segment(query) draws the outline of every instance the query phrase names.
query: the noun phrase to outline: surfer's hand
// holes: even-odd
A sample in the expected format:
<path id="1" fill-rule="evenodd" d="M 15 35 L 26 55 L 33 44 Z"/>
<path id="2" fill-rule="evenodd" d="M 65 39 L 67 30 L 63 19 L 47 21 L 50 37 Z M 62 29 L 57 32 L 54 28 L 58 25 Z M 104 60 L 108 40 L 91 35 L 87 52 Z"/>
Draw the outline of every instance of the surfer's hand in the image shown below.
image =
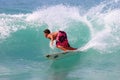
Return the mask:
<path id="1" fill-rule="evenodd" d="M 54 49 L 53 42 L 50 42 L 50 46 L 53 50 Z"/>
<path id="2" fill-rule="evenodd" d="M 51 45 L 53 46 L 53 41 L 51 41 Z"/>

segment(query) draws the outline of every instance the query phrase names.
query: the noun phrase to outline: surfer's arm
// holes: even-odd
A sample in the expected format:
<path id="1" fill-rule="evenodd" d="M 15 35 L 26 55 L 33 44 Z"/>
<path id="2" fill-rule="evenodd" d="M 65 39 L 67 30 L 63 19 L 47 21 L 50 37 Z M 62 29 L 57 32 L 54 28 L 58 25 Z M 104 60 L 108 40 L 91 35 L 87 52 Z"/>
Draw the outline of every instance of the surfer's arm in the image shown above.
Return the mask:
<path id="1" fill-rule="evenodd" d="M 49 34 L 50 44 L 53 45 L 54 41 L 53 37 L 54 36 L 50 35 Z"/>
<path id="2" fill-rule="evenodd" d="M 53 45 L 54 41 L 52 37 L 51 41 L 51 45 Z"/>

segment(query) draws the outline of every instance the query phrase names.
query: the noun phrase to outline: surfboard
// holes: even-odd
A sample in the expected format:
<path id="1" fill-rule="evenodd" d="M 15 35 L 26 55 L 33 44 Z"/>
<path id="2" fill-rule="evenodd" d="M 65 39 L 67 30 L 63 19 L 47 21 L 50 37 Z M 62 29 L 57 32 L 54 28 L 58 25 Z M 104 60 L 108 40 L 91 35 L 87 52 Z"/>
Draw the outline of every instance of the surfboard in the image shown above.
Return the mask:
<path id="1" fill-rule="evenodd" d="M 45 57 L 52 60 L 61 58 L 62 57 L 68 54 L 74 53 L 77 52 L 81 52 L 77 50 L 73 50 L 71 51 L 59 52 L 54 53 L 45 55 Z"/>

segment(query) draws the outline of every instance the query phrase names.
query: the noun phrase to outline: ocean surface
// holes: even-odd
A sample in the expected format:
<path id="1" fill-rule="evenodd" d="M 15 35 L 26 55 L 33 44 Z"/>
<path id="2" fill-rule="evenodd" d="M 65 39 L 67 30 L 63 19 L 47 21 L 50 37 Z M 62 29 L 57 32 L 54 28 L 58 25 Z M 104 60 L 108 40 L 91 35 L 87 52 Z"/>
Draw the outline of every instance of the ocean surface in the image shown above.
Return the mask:
<path id="1" fill-rule="evenodd" d="M 0 0 L 0 80 L 120 80 L 120 0 Z M 55 60 L 49 60 L 44 56 L 49 53 L 62 52 L 54 46 L 52 49 L 49 44 L 49 40 L 45 38 L 43 32 L 46 28 L 50 29 L 52 32 L 60 30 L 64 30 L 67 34 L 71 46 L 78 48 L 81 52 L 70 54 L 72 55 L 67 55 L 62 58 Z"/>

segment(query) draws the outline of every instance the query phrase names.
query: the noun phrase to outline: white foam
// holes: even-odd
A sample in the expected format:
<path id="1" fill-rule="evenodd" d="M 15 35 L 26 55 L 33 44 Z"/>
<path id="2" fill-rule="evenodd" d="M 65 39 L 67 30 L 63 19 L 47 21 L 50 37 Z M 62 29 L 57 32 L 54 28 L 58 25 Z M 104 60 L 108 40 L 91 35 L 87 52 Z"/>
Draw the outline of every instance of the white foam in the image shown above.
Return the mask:
<path id="1" fill-rule="evenodd" d="M 104 4 L 106 3 L 103 3 L 90 9 L 86 15 L 85 15 L 86 17 L 85 22 L 88 26 L 90 30 L 91 34 L 91 40 L 83 47 L 79 49 L 82 50 L 87 50 L 91 48 L 97 49 L 98 51 L 103 52 L 111 53 L 115 50 L 111 50 L 111 49 L 119 47 L 120 40 L 120 36 L 119 34 L 120 34 L 119 30 L 120 30 L 119 26 L 120 24 L 120 9 L 113 8 L 112 10 L 110 7 L 108 11 L 107 9 L 106 12 L 102 12 L 105 11 L 104 8 L 109 4 L 113 3 L 111 2 L 107 2 L 109 3 Z"/>
<path id="2" fill-rule="evenodd" d="M 21 21 L 21 22 L 25 19 L 23 18 L 27 15 L 20 14 L 16 15 L 12 15 L 8 14 L 9 15 L 5 14 L 0 14 L 0 39 L 5 39 L 10 36 L 10 34 L 17 31 L 21 29 L 24 29 L 25 27 L 26 26 L 18 25 L 16 23 Z"/>
<path id="3" fill-rule="evenodd" d="M 58 28 L 64 30 L 67 26 L 68 28 L 67 24 L 68 25 L 70 19 L 71 19 L 75 20 L 80 19 L 79 11 L 78 8 L 74 7 L 72 7 L 61 5 L 55 5 L 57 6 L 52 6 L 47 8 L 39 9 L 31 14 L 27 17 L 26 21 L 36 21 L 41 24 L 42 23 L 46 23 L 49 27 L 51 30 L 57 29 Z"/>

